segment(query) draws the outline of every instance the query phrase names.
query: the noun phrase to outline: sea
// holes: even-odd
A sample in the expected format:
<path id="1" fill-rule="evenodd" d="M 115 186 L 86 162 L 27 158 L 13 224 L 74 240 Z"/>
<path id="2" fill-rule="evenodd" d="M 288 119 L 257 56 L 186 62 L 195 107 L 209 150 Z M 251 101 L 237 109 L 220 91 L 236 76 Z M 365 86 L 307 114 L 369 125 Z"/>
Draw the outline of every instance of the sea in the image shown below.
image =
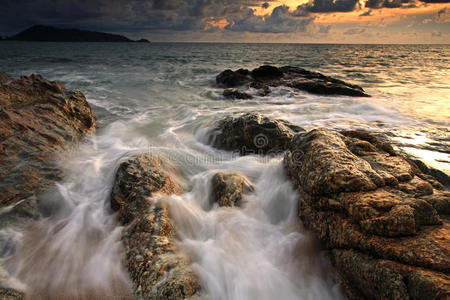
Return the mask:
<path id="1" fill-rule="evenodd" d="M 290 121 L 308 130 L 322 127 L 336 129 L 364 129 L 387 135 L 397 149 L 421 159 L 430 166 L 450 176 L 450 45 L 366 45 L 288 44 L 190 43 L 57 43 L 1 42 L 0 47 L 0 69 L 16 77 L 38 73 L 50 80 L 58 80 L 68 88 L 83 91 L 97 118 L 98 129 L 77 148 L 63 156 L 59 162 L 66 177 L 40 196 L 41 201 L 57 207 L 55 216 L 39 221 L 38 237 L 29 238 L 30 232 L 8 230 L 16 235 L 18 245 L 25 243 L 30 250 L 17 251 L 15 259 L 18 263 L 11 270 L 10 286 L 30 292 L 54 291 L 54 299 L 62 299 L 57 293 L 80 298 L 93 290 L 109 299 L 121 297 L 114 288 L 118 280 L 130 291 L 132 286 L 127 272 L 122 265 L 123 251 L 120 241 L 121 228 L 109 207 L 110 194 L 119 163 L 135 154 L 149 152 L 164 156 L 180 167 L 184 180 L 185 194 L 168 197 L 178 238 L 177 246 L 189 256 L 191 266 L 199 277 L 205 299 L 345 299 L 342 289 L 333 278 L 333 271 L 326 254 L 315 239 L 302 225 L 298 217 L 297 204 L 299 196 L 286 176 L 281 155 L 265 158 L 253 155 L 242 157 L 210 147 L 207 143 L 207 133 L 216 121 L 227 115 L 256 112 Z M 277 87 L 266 97 L 259 96 L 256 90 L 248 90 L 255 97 L 250 100 L 227 100 L 222 96 L 223 89 L 216 86 L 215 77 L 224 69 L 255 68 L 262 65 L 295 66 L 318 72 L 359 85 L 373 97 L 319 96 L 285 87 Z M 245 195 L 242 207 L 219 207 L 211 201 L 211 178 L 217 171 L 232 171 L 244 173 L 254 187 L 254 192 Z"/>

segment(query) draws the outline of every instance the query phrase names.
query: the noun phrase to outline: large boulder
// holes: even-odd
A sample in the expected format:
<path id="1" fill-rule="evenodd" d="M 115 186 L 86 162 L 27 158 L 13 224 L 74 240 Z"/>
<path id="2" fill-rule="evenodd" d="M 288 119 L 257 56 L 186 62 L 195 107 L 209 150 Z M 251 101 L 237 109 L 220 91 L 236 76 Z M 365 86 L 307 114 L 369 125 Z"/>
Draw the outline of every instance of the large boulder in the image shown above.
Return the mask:
<path id="1" fill-rule="evenodd" d="M 38 75 L 32 75 L 4 84 L 0 84 L 0 166 L 0 206 L 14 205 L 20 201 L 29 197 L 44 189 L 55 180 L 60 178 L 60 171 L 54 164 L 55 155 L 70 145 L 80 141 L 85 134 L 95 130 L 95 119 L 90 107 L 84 96 L 81 92 L 68 90 L 58 82 L 51 82 Z"/>
<path id="2" fill-rule="evenodd" d="M 16 81 L 7 74 L 0 71 L 0 207 L 2 208 L 0 216 L 0 228 L 6 228 L 11 225 L 18 226 L 23 226 L 29 221 L 40 217 L 36 195 L 61 177 L 61 170 L 55 165 L 55 157 L 72 145 L 80 141 L 84 135 L 95 130 L 95 118 L 87 101 L 81 92 L 68 90 L 58 82 L 49 81 L 38 75 L 25 76 Z M 7 259 L 14 254 L 17 241 L 12 233 L 7 230 L 2 230 L 0 236 L 0 259 Z M 20 299 L 24 297 L 23 293 L 8 288 L 10 279 L 4 270 L 0 279 L 0 299 Z"/>
<path id="3" fill-rule="evenodd" d="M 243 174 L 237 173 L 231 173 L 217 172 L 212 178 L 212 193 L 214 202 L 218 203 L 222 207 L 226 206 L 231 207 L 240 205 L 244 192 L 253 190 L 253 188 L 247 178 Z"/>
<path id="4" fill-rule="evenodd" d="M 126 226 L 121 239 L 125 249 L 125 263 L 133 282 L 136 296 L 140 299 L 193 299 L 199 297 L 200 291 L 200 285 L 193 271 L 190 267 L 187 257 L 179 253 L 175 243 L 176 233 L 169 217 L 168 206 L 152 198 L 156 193 L 165 194 L 174 194 L 179 193 L 183 190 L 171 174 L 177 174 L 177 168 L 160 158 L 147 154 L 143 154 L 131 158 L 121 163 L 117 172 L 111 196 L 111 208 L 117 212 L 120 222 Z"/>
<path id="5" fill-rule="evenodd" d="M 283 120 L 273 119 L 258 113 L 249 113 L 239 116 L 228 116 L 216 123 L 210 134 L 210 144 L 215 147 L 220 149 L 238 152 L 243 155 L 256 154 L 279 154 L 287 149 L 294 135 L 299 132 L 303 131 L 303 129 L 287 121 Z"/>
<path id="6" fill-rule="evenodd" d="M 368 97 L 369 95 L 365 93 L 363 89 L 359 86 L 342 81 L 316 72 L 312 72 L 298 67 L 287 66 L 279 68 L 265 65 L 250 71 L 242 69 L 236 71 L 226 70 L 219 74 L 216 78 L 217 84 L 222 87 L 232 87 L 248 85 L 262 91 L 264 96 L 270 92 L 269 86 L 277 87 L 278 86 L 285 86 L 308 92 L 313 94 L 324 95 L 341 95 L 357 97 Z"/>
<path id="7" fill-rule="evenodd" d="M 450 288 L 450 219 L 448 214 L 450 193 L 440 189 L 441 185 L 433 178 L 421 172 L 419 168 L 395 152 L 385 140 L 365 131 L 351 131 L 341 132 L 325 129 L 319 129 L 303 134 L 299 134 L 295 136 L 284 160 L 287 173 L 300 194 L 299 205 L 299 214 L 305 226 L 315 234 L 326 248 L 330 249 L 331 260 L 339 273 L 345 288 L 350 299 L 448 299 Z"/>

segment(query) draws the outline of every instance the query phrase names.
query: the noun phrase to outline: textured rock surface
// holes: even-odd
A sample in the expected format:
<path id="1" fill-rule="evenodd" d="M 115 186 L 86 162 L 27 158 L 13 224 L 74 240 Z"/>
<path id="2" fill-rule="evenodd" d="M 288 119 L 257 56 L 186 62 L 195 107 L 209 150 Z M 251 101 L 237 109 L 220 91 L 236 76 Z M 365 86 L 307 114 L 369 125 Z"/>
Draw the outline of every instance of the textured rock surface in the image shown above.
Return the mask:
<path id="1" fill-rule="evenodd" d="M 95 120 L 90 107 L 83 94 L 78 91 L 70 91 L 66 89 L 58 82 L 51 82 L 38 75 L 32 75 L 28 77 L 23 77 L 8 84 L 0 84 L 0 166 L 0 206 L 13 204 L 42 190 L 52 182 L 59 177 L 59 170 L 52 164 L 56 153 L 63 150 L 70 143 L 78 142 L 83 135 L 95 130 Z"/>
<path id="2" fill-rule="evenodd" d="M 285 154 L 285 164 L 288 175 L 300 193 L 299 214 L 306 228 L 310 229 L 321 241 L 326 248 L 331 249 L 330 258 L 343 279 L 350 299 L 448 299 L 450 295 L 450 287 L 448 277 L 450 270 L 450 225 L 448 213 L 449 193 L 435 188 L 441 186 L 433 178 L 422 173 L 419 168 L 394 152 L 388 143 L 365 131 L 356 131 L 338 132 L 325 129 L 318 129 L 305 134 L 299 134 L 294 137 L 290 150 Z"/>
<path id="3" fill-rule="evenodd" d="M 4 288 L 0 288 L 0 299 L 5 300 L 18 300 L 25 299 L 25 297 L 23 293 L 16 291 L 12 289 Z"/>
<path id="4" fill-rule="evenodd" d="M 216 83 L 220 86 L 227 88 L 248 85 L 262 91 L 262 95 L 267 95 L 270 90 L 267 86 L 287 86 L 314 94 L 327 95 L 342 95 L 360 97 L 369 97 L 361 87 L 315 72 L 308 71 L 302 68 L 286 66 L 279 68 L 272 66 L 262 66 L 251 71 L 241 69 L 236 71 L 226 70 L 219 74 L 216 78 Z"/>
<path id="5" fill-rule="evenodd" d="M 238 99 L 242 100 L 253 99 L 253 96 L 244 92 L 242 92 L 236 89 L 233 88 L 229 88 L 224 90 L 223 95 L 225 98 L 232 99 Z"/>
<path id="6" fill-rule="evenodd" d="M 53 161 L 58 152 L 65 150 L 68 145 L 78 142 L 87 133 L 95 130 L 95 120 L 90 107 L 83 94 L 77 91 L 69 91 L 57 82 L 51 82 L 38 75 L 33 75 L 15 80 L 5 73 L 0 72 L 0 212 L 0 228 L 5 228 L 10 225 L 23 225 L 25 221 L 39 218 L 39 214 L 37 202 L 35 195 L 46 188 L 54 181 L 60 178 L 60 170 Z M 2 231 L 0 246 L 0 257 L 5 258 L 9 257 L 15 252 L 15 242 L 6 231 Z M 0 292 L 0 299 L 22 299 L 23 294 L 12 289 L 2 288 Z M 5 272 L 0 280 L 0 286 L 5 286 L 9 276 Z"/>
<path id="7" fill-rule="evenodd" d="M 167 206 L 150 198 L 156 193 L 169 194 L 180 193 L 182 189 L 170 175 L 176 173 L 177 169 L 157 157 L 143 154 L 132 158 L 122 163 L 118 169 L 111 197 L 111 207 L 118 212 L 118 217 L 122 224 L 126 225 L 122 238 L 126 253 L 126 265 L 130 273 L 131 278 L 134 283 L 136 296 L 146 299 L 193 299 L 199 297 L 200 286 L 193 271 L 189 266 L 187 258 L 176 251 L 175 239 L 176 234 L 169 217 Z"/>
<path id="8" fill-rule="evenodd" d="M 239 173 L 229 173 L 217 172 L 212 178 L 212 188 L 213 200 L 221 206 L 228 206 L 230 207 L 235 206 L 239 206 L 242 199 L 243 194 L 245 190 L 251 191 L 253 189 L 250 183 L 245 176 Z"/>
<path id="9" fill-rule="evenodd" d="M 248 113 L 240 116 L 229 116 L 219 121 L 210 133 L 210 144 L 217 148 L 232 151 L 236 151 L 243 155 L 256 154 L 277 154 L 287 149 L 295 133 L 303 131 L 303 129 L 287 121 L 283 120 L 272 119 L 258 113 Z"/>

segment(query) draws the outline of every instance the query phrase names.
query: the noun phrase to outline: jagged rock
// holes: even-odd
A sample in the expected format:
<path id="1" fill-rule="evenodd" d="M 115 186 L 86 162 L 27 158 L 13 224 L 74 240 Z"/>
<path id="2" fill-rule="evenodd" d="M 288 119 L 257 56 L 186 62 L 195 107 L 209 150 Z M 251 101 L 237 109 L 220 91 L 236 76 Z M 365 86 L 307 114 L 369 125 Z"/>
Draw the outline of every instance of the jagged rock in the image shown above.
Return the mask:
<path id="1" fill-rule="evenodd" d="M 117 173 L 111 196 L 111 206 L 113 210 L 117 211 L 119 219 L 126 227 L 122 236 L 122 240 L 126 254 L 125 261 L 135 288 L 136 297 L 146 299 L 193 299 L 200 296 L 200 285 L 186 257 L 176 251 L 175 241 L 176 233 L 169 218 L 168 206 L 151 198 L 156 193 L 169 194 L 180 193 L 182 189 L 172 176 L 178 172 L 177 168 L 160 158 L 146 154 L 142 154 L 121 163 Z"/>
<path id="2" fill-rule="evenodd" d="M 303 130 L 303 129 L 287 121 L 283 120 L 272 119 L 258 113 L 248 113 L 240 116 L 229 116 L 218 122 L 210 133 L 210 144 L 217 148 L 225 150 L 236 151 L 243 155 L 256 154 L 278 154 L 287 149 L 294 134 Z"/>
<path id="3" fill-rule="evenodd" d="M 420 170 L 406 159 L 398 155 L 386 141 L 365 131 L 355 131 L 339 132 L 326 129 L 318 129 L 305 134 L 297 134 L 293 139 L 284 161 L 287 173 L 300 194 L 299 205 L 299 214 L 305 227 L 312 231 L 327 249 L 331 249 L 330 257 L 344 283 L 349 299 L 446 299 L 449 295 L 450 287 L 448 277 L 450 270 L 450 222 L 447 216 L 449 197 L 449 193 L 434 188 Z"/>
<path id="4" fill-rule="evenodd" d="M 250 72 L 242 69 L 237 71 L 225 70 L 216 77 L 216 81 L 219 86 L 228 87 L 234 87 L 248 84 L 252 87 L 273 86 L 286 86 L 311 93 L 322 95 L 342 95 L 360 97 L 369 97 L 361 87 L 315 72 L 308 71 L 302 68 L 287 66 L 279 68 L 272 66 L 262 66 Z"/>
<path id="5" fill-rule="evenodd" d="M 90 107 L 84 96 L 81 92 L 68 90 L 58 82 L 51 82 L 38 75 L 32 75 L 28 77 L 24 76 L 7 84 L 0 84 L 0 163 L 2 167 L 0 171 L 0 207 L 12 205 L 41 191 L 60 176 L 60 171 L 53 163 L 56 153 L 63 150 L 69 145 L 78 142 L 86 133 L 95 131 L 95 119 Z"/>
<path id="6" fill-rule="evenodd" d="M 245 176 L 239 173 L 229 173 L 217 172 L 212 178 L 212 184 L 213 198 L 216 203 L 218 203 L 220 207 L 227 206 L 231 207 L 235 206 L 239 206 L 241 201 L 244 190 L 251 190 L 253 189 L 250 183 Z"/>
<path id="7" fill-rule="evenodd" d="M 225 98 L 234 99 L 239 99 L 244 100 L 249 99 L 253 99 L 253 96 L 244 92 L 238 90 L 233 88 L 229 88 L 224 90 L 223 95 Z"/>

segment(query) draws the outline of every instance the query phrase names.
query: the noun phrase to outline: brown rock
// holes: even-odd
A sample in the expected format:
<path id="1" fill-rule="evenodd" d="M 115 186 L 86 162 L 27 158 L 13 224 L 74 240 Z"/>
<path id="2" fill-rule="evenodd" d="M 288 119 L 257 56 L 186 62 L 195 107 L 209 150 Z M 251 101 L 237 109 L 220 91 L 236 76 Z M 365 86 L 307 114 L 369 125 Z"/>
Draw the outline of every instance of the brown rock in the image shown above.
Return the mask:
<path id="1" fill-rule="evenodd" d="M 177 168 L 171 165 L 162 159 L 148 154 L 142 154 L 123 162 L 118 169 L 111 197 L 111 206 L 118 214 L 119 219 L 126 227 L 123 233 L 122 240 L 126 253 L 125 262 L 135 287 L 136 297 L 146 299 L 192 299 L 200 296 L 200 285 L 194 273 L 190 267 L 188 259 L 177 250 L 175 243 L 176 233 L 169 218 L 168 206 L 152 198 L 156 193 L 169 194 L 180 193 L 182 190 L 180 186 L 174 179 L 171 174 L 178 173 Z"/>
<path id="2" fill-rule="evenodd" d="M 229 116 L 218 122 L 210 133 L 210 143 L 215 147 L 220 149 L 239 152 L 241 155 L 258 154 L 279 154 L 287 149 L 294 134 L 303 130 L 303 129 L 287 121 L 283 120 L 272 119 L 258 113 L 248 113 L 240 116 Z"/>
<path id="3" fill-rule="evenodd" d="M 20 300 L 25 299 L 25 295 L 22 293 L 18 291 L 8 288 L 0 288 L 0 299 L 5 300 Z"/>
<path id="4" fill-rule="evenodd" d="M 8 74 L 0 70 L 0 85 L 2 84 L 6 84 L 14 79 Z"/>
<path id="5" fill-rule="evenodd" d="M 344 286 L 350 299 L 360 298 L 375 299 L 441 299 L 444 292 L 450 290 L 448 275 L 450 271 L 450 222 L 446 214 L 450 197 L 447 192 L 436 190 L 425 178 L 419 169 L 394 151 L 385 140 L 364 131 L 339 132 L 325 129 L 321 129 L 294 136 L 290 150 L 285 155 L 286 171 L 301 195 L 299 202 L 299 213 L 304 225 L 316 235 L 325 247 L 332 250 L 330 254 L 332 261 L 344 282 Z"/>
<path id="6" fill-rule="evenodd" d="M 253 190 L 253 189 L 250 183 L 244 175 L 237 173 L 229 173 L 217 172 L 212 178 L 212 184 L 213 198 L 216 203 L 218 203 L 220 207 L 227 206 L 231 207 L 235 206 L 239 206 L 241 201 L 244 190 Z"/>
<path id="7" fill-rule="evenodd" d="M 95 130 L 95 119 L 90 107 L 82 92 L 66 90 L 59 82 L 51 82 L 38 75 L 30 75 L 0 86 L 0 163 L 1 167 L 0 172 L 0 206 L 12 205 L 41 191 L 54 181 L 60 177 L 60 171 L 53 163 L 54 158 L 57 153 L 64 150 L 67 146 L 77 142 L 86 134 Z"/>

